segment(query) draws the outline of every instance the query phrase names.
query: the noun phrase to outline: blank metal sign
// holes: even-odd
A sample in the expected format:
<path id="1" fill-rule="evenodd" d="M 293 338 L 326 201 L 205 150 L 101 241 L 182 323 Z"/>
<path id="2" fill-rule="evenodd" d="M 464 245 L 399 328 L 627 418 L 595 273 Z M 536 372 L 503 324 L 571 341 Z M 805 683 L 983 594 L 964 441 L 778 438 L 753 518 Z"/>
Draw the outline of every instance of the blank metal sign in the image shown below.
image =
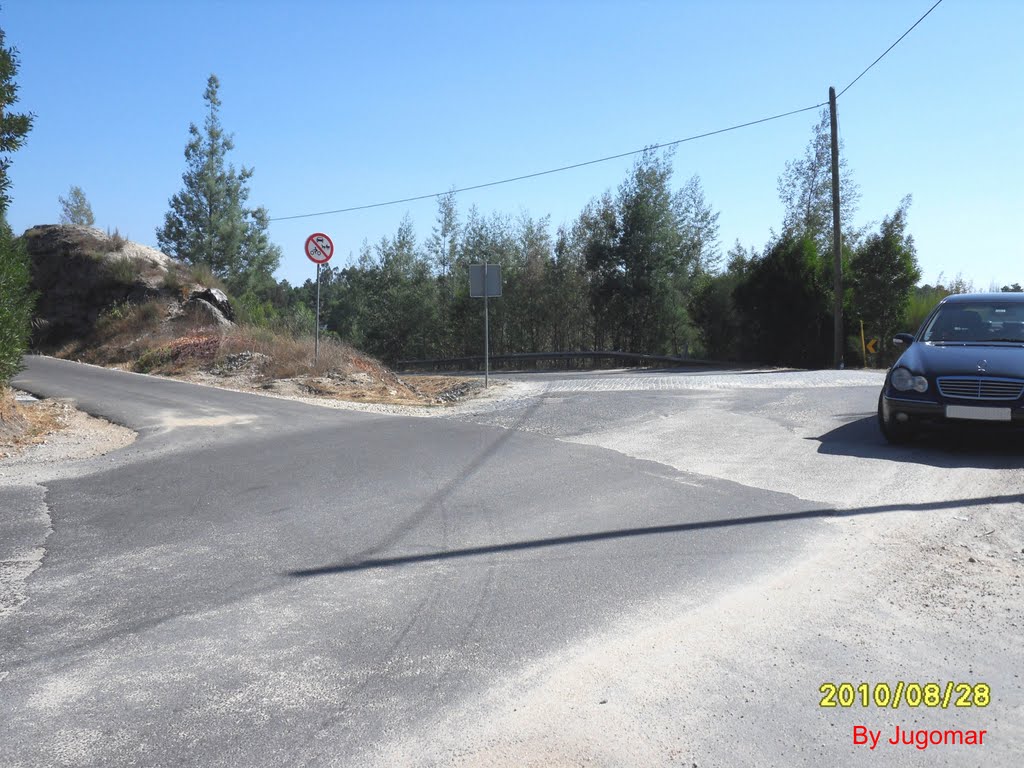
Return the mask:
<path id="1" fill-rule="evenodd" d="M 471 264 L 469 268 L 470 284 L 470 297 L 498 297 L 502 296 L 501 285 L 501 269 L 499 265 L 493 264 L 487 264 L 486 283 L 486 295 L 484 283 L 484 264 Z"/>

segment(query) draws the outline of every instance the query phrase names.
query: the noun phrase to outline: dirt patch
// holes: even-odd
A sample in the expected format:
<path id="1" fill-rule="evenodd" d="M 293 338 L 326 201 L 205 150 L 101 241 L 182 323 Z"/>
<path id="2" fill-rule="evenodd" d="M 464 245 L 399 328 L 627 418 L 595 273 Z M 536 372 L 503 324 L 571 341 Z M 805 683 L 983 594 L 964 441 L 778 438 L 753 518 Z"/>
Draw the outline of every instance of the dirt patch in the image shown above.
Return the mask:
<path id="1" fill-rule="evenodd" d="M 338 399 L 400 405 L 441 405 L 453 403 L 477 393 L 482 388 L 478 382 L 446 376 L 418 377 L 414 383 L 394 375 L 377 378 L 371 373 L 357 373 L 343 376 L 311 377 L 293 380 L 300 388 L 307 390 L 310 394 Z"/>
<path id="2" fill-rule="evenodd" d="M 226 364 L 207 369 L 180 372 L 175 377 L 188 381 L 235 390 L 267 394 L 293 399 L 314 400 L 329 403 L 344 403 L 423 407 L 441 407 L 454 404 L 474 396 L 483 390 L 479 381 L 447 376 L 416 377 L 415 383 L 405 380 L 386 370 L 358 370 L 346 373 L 332 372 L 322 375 L 309 375 L 284 378 L 268 378 L 258 370 L 261 363 L 260 355 L 229 358 Z"/>
<path id="3" fill-rule="evenodd" d="M 41 400 L 24 403 L 18 403 L 12 390 L 6 388 L 0 392 L 0 459 L 19 454 L 29 446 L 45 442 L 48 436 L 63 429 L 67 426 L 73 408 L 66 402 L 58 400 Z"/>
<path id="4" fill-rule="evenodd" d="M 134 431 L 88 414 L 75 408 L 69 400 L 41 400 L 18 405 L 35 426 L 18 439 L 0 442 L 0 486 L 22 486 L 41 485 L 56 479 L 69 479 L 89 472 L 88 460 L 108 454 L 131 445 L 137 436 Z"/>
<path id="5" fill-rule="evenodd" d="M 395 406 L 439 406 L 457 403 L 478 393 L 481 388 L 478 382 L 450 376 L 415 377 L 415 381 L 401 378 L 382 363 L 335 339 L 322 341 L 316 361 L 312 339 L 250 326 L 190 328 L 177 325 L 172 305 L 156 300 L 140 305 L 116 307 L 102 316 L 92 337 L 66 345 L 53 352 L 57 357 L 142 373 L 149 373 L 233 390 L 278 395 L 283 397 Z"/>
<path id="6" fill-rule="evenodd" d="M 33 228 L 24 234 L 33 265 L 33 286 L 41 295 L 34 341 L 36 352 L 103 366 L 167 376 L 243 391 L 258 391 L 293 397 L 395 407 L 441 405 L 457 402 L 477 392 L 477 385 L 447 376 L 424 378 L 412 385 L 379 362 L 332 335 L 316 340 L 285 316 L 261 323 L 235 322 L 235 310 L 210 271 L 184 265 L 157 251 L 131 242 L 121 236 L 86 227 L 48 225 Z M 11 406 L 0 431 L 8 439 L 37 431 L 24 425 Z"/>

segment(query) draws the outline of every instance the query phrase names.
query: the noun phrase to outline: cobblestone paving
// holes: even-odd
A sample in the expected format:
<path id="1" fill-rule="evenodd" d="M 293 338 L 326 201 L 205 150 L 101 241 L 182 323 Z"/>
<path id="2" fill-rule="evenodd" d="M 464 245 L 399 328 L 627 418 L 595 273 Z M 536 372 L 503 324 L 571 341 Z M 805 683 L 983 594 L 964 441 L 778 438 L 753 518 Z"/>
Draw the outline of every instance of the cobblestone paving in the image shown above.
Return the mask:
<path id="1" fill-rule="evenodd" d="M 823 388 L 833 389 L 854 386 L 881 387 L 885 375 L 883 371 L 848 370 L 793 371 L 785 370 L 745 370 L 741 371 L 692 371 L 686 372 L 664 371 L 641 372 L 617 371 L 553 374 L 525 374 L 501 375 L 495 377 L 498 388 L 491 397 L 466 402 L 450 410 L 434 412 L 429 415 L 463 418 L 518 407 L 528 401 L 540 398 L 581 393 L 687 391 L 788 390 Z"/>
<path id="2" fill-rule="evenodd" d="M 561 379 L 541 384 L 543 393 L 564 392 L 644 391 L 661 390 L 726 389 L 792 389 L 814 387 L 836 387 L 882 385 L 885 373 L 877 371 L 754 371 L 703 373 L 655 373 L 628 375 L 593 376 Z"/>

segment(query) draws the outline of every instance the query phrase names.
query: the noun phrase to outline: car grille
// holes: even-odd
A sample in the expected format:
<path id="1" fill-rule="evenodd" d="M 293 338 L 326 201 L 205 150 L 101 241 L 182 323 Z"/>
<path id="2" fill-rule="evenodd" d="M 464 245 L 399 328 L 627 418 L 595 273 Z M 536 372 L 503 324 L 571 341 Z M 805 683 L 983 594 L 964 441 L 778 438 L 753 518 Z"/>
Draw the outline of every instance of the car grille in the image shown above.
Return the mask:
<path id="1" fill-rule="evenodd" d="M 937 381 L 938 388 L 941 394 L 946 397 L 986 400 L 1003 400 L 1010 401 L 1019 399 L 1024 393 L 1024 380 L 1014 379 L 1004 379 L 981 377 L 939 377 Z"/>

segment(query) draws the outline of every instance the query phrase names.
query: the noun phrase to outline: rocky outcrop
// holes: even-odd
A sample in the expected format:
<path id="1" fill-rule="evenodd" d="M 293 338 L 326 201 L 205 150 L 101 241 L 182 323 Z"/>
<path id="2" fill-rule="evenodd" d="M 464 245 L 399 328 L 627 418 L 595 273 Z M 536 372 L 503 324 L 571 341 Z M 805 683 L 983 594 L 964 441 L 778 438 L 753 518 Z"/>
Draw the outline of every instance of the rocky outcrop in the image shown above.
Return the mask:
<path id="1" fill-rule="evenodd" d="M 30 229 L 22 235 L 29 254 L 33 289 L 39 296 L 34 324 L 32 343 L 36 349 L 50 351 L 69 341 L 87 338 L 103 313 L 118 305 L 139 304 L 151 299 L 167 299 L 169 316 L 188 319 L 192 325 L 231 326 L 234 315 L 229 300 L 222 291 L 195 285 L 182 291 L 181 280 L 187 270 L 179 263 L 157 250 L 93 228 L 71 225 L 41 225 Z"/>
<path id="2" fill-rule="evenodd" d="M 200 288 L 192 291 L 186 304 L 186 310 L 189 305 L 201 303 L 207 305 L 216 310 L 219 315 L 230 323 L 235 320 L 234 311 L 226 294 L 219 289 L 210 287 L 211 288 Z"/>
<path id="3" fill-rule="evenodd" d="M 202 298 L 192 297 L 183 305 L 181 316 L 175 319 L 182 330 L 206 327 L 216 327 L 227 328 L 233 325 L 232 321 L 228 319 L 218 307 Z"/>
<path id="4" fill-rule="evenodd" d="M 169 258 L 157 251 L 132 244 L 118 236 L 112 236 L 93 228 L 63 225 L 45 225 L 31 228 L 23 236 L 29 256 L 33 290 L 39 294 L 32 343 L 38 348 L 52 347 L 72 338 L 81 338 L 93 328 L 101 312 L 118 303 L 143 301 L 159 294 L 159 278 L 152 273 L 165 274 Z"/>

